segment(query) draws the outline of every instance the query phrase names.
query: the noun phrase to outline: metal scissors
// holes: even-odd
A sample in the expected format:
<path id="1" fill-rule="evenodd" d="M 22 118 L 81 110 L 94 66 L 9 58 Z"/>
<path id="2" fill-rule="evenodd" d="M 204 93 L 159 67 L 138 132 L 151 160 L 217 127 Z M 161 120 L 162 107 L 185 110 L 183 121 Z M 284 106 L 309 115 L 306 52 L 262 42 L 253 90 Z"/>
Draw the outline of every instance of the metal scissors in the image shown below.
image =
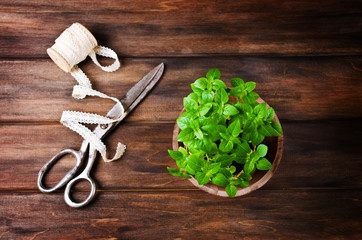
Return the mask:
<path id="1" fill-rule="evenodd" d="M 96 151 L 94 147 L 88 143 L 85 139 L 82 143 L 79 151 L 71 149 L 65 149 L 56 154 L 56 155 L 45 164 L 39 172 L 37 184 L 40 191 L 47 193 L 57 190 L 67 184 L 64 193 L 64 200 L 69 206 L 77 208 L 87 205 L 94 197 L 96 190 L 96 185 L 94 181 L 90 176 L 90 172 L 96 157 Z M 165 64 L 161 63 L 147 74 L 128 91 L 120 100 L 125 110 L 124 117 L 126 117 L 141 101 L 160 79 L 163 73 L 164 65 Z M 74 156 L 76 160 L 75 166 L 65 174 L 63 178 L 53 187 L 49 188 L 44 187 L 43 180 L 46 174 L 57 161 L 67 154 L 70 154 Z M 76 202 L 71 199 L 70 192 L 73 185 L 80 180 L 85 180 L 89 182 L 91 186 L 90 194 L 88 196 L 83 202 Z M 101 125 L 96 126 L 93 131 L 99 138 L 103 138 L 121 122 L 124 118 L 111 124 Z M 117 104 L 105 115 L 111 118 L 120 115 L 120 110 Z M 89 148 L 88 159 L 86 167 L 78 176 L 74 177 L 77 172 L 81 168 L 85 158 L 86 153 Z"/>

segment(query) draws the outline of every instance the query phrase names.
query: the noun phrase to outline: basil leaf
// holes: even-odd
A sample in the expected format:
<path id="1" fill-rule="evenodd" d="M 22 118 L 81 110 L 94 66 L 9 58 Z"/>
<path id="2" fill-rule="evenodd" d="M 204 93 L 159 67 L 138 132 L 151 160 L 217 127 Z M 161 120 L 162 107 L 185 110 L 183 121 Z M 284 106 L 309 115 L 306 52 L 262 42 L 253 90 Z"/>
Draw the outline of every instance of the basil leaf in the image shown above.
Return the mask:
<path id="1" fill-rule="evenodd" d="M 191 85 L 191 87 L 192 89 L 194 93 L 195 93 L 199 96 L 202 94 L 203 90 L 204 89 L 197 88 L 193 82 Z"/>
<path id="2" fill-rule="evenodd" d="M 245 133 L 251 133 L 256 131 L 257 129 L 257 125 L 254 120 L 255 119 L 248 119 L 245 123 L 243 131 Z"/>
<path id="3" fill-rule="evenodd" d="M 196 139 L 196 147 L 199 151 L 200 150 L 207 152 L 206 151 L 205 145 L 204 145 L 202 140 L 198 139 Z"/>
<path id="4" fill-rule="evenodd" d="M 180 176 L 180 169 L 173 168 L 167 167 L 167 169 L 172 175 L 176 176 Z"/>
<path id="5" fill-rule="evenodd" d="M 267 106 L 265 102 L 263 103 L 261 103 L 256 106 L 253 111 L 257 116 L 259 118 L 264 118 L 266 116 L 267 112 Z"/>
<path id="6" fill-rule="evenodd" d="M 279 134 L 272 126 L 270 123 L 266 122 L 267 123 L 262 124 L 259 128 L 258 130 L 260 134 L 263 134 L 265 136 L 278 136 Z"/>
<path id="7" fill-rule="evenodd" d="M 167 169 L 171 174 L 175 176 L 180 176 L 178 174 L 180 169 L 178 169 L 167 167 Z"/>
<path id="8" fill-rule="evenodd" d="M 194 132 L 197 138 L 201 140 L 205 137 L 204 136 L 201 130 L 200 129 L 196 129 Z"/>
<path id="9" fill-rule="evenodd" d="M 239 111 L 240 113 L 244 113 L 251 112 L 253 111 L 252 107 L 248 104 L 244 103 L 238 103 L 234 105 Z"/>
<path id="10" fill-rule="evenodd" d="M 244 90 L 244 86 L 242 85 L 240 86 L 234 87 L 229 93 L 230 96 L 233 96 L 238 97 L 243 95 L 244 94 L 245 94 Z"/>
<path id="11" fill-rule="evenodd" d="M 212 89 L 217 90 L 221 89 L 219 88 L 227 89 L 227 86 L 226 85 L 223 81 L 219 80 L 215 80 L 217 81 L 213 82 Z"/>
<path id="12" fill-rule="evenodd" d="M 206 152 L 211 152 L 214 144 L 212 140 L 208 137 L 203 137 L 202 141 L 203 145 L 203 150 L 204 148 Z"/>
<path id="13" fill-rule="evenodd" d="M 185 169 L 188 174 L 195 175 L 196 173 L 188 164 L 185 168 Z"/>
<path id="14" fill-rule="evenodd" d="M 218 114 L 216 118 L 218 119 L 218 124 L 220 125 L 224 125 L 225 127 L 227 119 L 227 118 L 228 117 L 222 114 Z"/>
<path id="15" fill-rule="evenodd" d="M 207 90 L 203 92 L 202 95 L 202 103 L 205 103 L 212 102 L 214 98 L 214 92 L 210 90 Z"/>
<path id="16" fill-rule="evenodd" d="M 215 80 L 219 79 L 221 75 L 220 71 L 216 68 L 212 69 L 209 71 L 208 72 L 206 75 L 207 79 L 212 82 Z"/>
<path id="17" fill-rule="evenodd" d="M 206 125 L 201 126 L 201 129 L 207 132 L 207 133 L 211 133 L 215 132 L 215 129 L 216 131 L 218 125 L 216 124 L 211 123 Z"/>
<path id="18" fill-rule="evenodd" d="M 252 178 L 250 174 L 246 173 L 241 173 L 243 174 L 240 174 L 239 178 L 243 179 L 245 181 L 250 181 Z"/>
<path id="19" fill-rule="evenodd" d="M 199 153 L 201 149 L 198 149 L 197 143 L 198 139 L 194 139 L 194 137 L 192 140 L 184 142 L 186 141 L 183 141 L 183 142 L 188 148 L 189 152 L 194 154 Z"/>
<path id="20" fill-rule="evenodd" d="M 267 109 L 267 112 L 265 116 L 265 120 L 272 120 L 274 118 L 275 112 L 273 108 L 271 107 Z"/>
<path id="21" fill-rule="evenodd" d="M 204 116 L 208 113 L 212 106 L 213 105 L 209 103 L 205 103 L 207 104 L 204 104 L 198 107 L 200 108 L 198 108 L 199 114 L 200 116 Z"/>
<path id="22" fill-rule="evenodd" d="M 234 87 L 241 86 L 239 85 L 244 85 L 244 81 L 240 78 L 232 78 L 231 81 L 231 85 Z"/>
<path id="23" fill-rule="evenodd" d="M 222 163 L 212 163 L 214 164 L 210 164 L 208 167 L 207 175 L 210 175 L 211 176 L 215 174 L 219 171 L 221 164 Z"/>
<path id="24" fill-rule="evenodd" d="M 195 130 L 199 129 L 200 125 L 199 126 L 199 122 L 196 118 L 195 120 L 190 120 L 190 127 L 194 130 Z"/>
<path id="25" fill-rule="evenodd" d="M 234 146 L 237 145 L 241 144 L 241 140 L 243 140 L 238 137 L 232 137 L 232 141 L 234 144 Z"/>
<path id="26" fill-rule="evenodd" d="M 209 116 L 200 116 L 198 120 L 199 120 L 200 124 L 200 126 L 211 124 L 216 124 L 216 122 L 214 118 Z M 212 107 L 213 104 L 211 103 L 206 103 L 208 104 L 204 104 Z"/>
<path id="27" fill-rule="evenodd" d="M 223 174 L 228 178 L 231 178 L 232 176 L 233 175 L 229 172 L 231 171 L 229 171 L 225 168 L 220 168 L 219 172 Z"/>
<path id="28" fill-rule="evenodd" d="M 250 98 L 252 98 L 254 102 L 260 97 L 256 92 L 251 92 L 248 94 Z"/>
<path id="29" fill-rule="evenodd" d="M 194 86 L 196 85 L 192 83 L 191 86 L 192 91 L 194 91 L 194 93 L 195 93 L 199 96 L 202 94 L 203 90 Z"/>
<path id="30" fill-rule="evenodd" d="M 217 91 L 217 92 L 215 96 L 215 102 L 220 103 L 218 104 L 222 105 L 228 102 L 229 98 L 227 93 L 225 89 L 221 88 Z"/>
<path id="31" fill-rule="evenodd" d="M 183 101 L 184 106 L 186 111 L 191 112 L 195 111 L 195 110 L 198 106 L 197 102 L 194 100 L 190 98 L 184 98 Z"/>
<path id="32" fill-rule="evenodd" d="M 250 156 L 251 161 L 255 163 L 256 163 L 257 159 L 258 161 L 260 157 L 258 153 L 259 152 L 254 151 L 256 152 L 252 152 L 252 154 Z"/>
<path id="33" fill-rule="evenodd" d="M 180 176 L 181 177 L 188 179 L 189 179 L 191 178 L 192 177 L 187 174 L 183 172 L 182 172 Z"/>
<path id="34" fill-rule="evenodd" d="M 235 196 L 237 192 L 237 189 L 234 185 L 230 184 L 226 186 L 225 191 L 227 192 L 228 196 L 232 197 L 236 197 Z"/>
<path id="35" fill-rule="evenodd" d="M 243 102 L 248 104 L 252 104 L 256 102 L 255 101 L 259 98 L 259 95 L 257 93 L 253 92 L 252 92 L 248 94 L 243 96 L 242 99 Z"/>
<path id="36" fill-rule="evenodd" d="M 233 116 L 239 113 L 239 112 L 236 107 L 233 106 L 229 104 L 225 105 L 223 114 L 227 116 Z"/>
<path id="37" fill-rule="evenodd" d="M 220 163 L 221 165 L 221 167 L 226 167 L 230 166 L 233 161 L 235 160 L 236 156 L 235 154 L 227 155 L 229 154 L 224 154 L 220 155 L 220 156 L 216 158 L 216 162 Z"/>
<path id="38" fill-rule="evenodd" d="M 256 83 L 254 82 L 247 82 L 245 83 L 246 91 L 250 93 L 250 92 L 254 90 L 256 86 Z"/>
<path id="39" fill-rule="evenodd" d="M 167 167 L 167 169 L 170 173 L 171 174 L 174 176 L 176 176 L 186 178 L 192 178 L 189 175 L 185 174 L 183 170 L 179 169 L 171 168 Z"/>
<path id="40" fill-rule="evenodd" d="M 185 168 L 187 166 L 186 159 L 185 159 L 181 161 L 176 161 L 176 163 L 179 168 Z"/>
<path id="41" fill-rule="evenodd" d="M 208 82 L 209 81 L 205 78 L 201 78 L 197 79 L 194 83 L 194 86 L 198 88 L 203 90 L 206 89 Z"/>
<path id="42" fill-rule="evenodd" d="M 231 174 L 235 173 L 236 169 L 236 167 L 232 165 L 229 167 L 229 170 Z"/>
<path id="43" fill-rule="evenodd" d="M 229 184 L 229 182 L 227 178 L 226 178 L 224 174 L 220 173 L 216 174 L 216 176 L 212 178 L 212 181 L 215 185 L 224 187 L 225 186 Z"/>
<path id="44" fill-rule="evenodd" d="M 195 135 L 193 129 L 189 128 L 187 128 L 183 130 L 179 133 L 177 140 L 181 142 L 186 142 L 191 140 L 194 139 Z"/>
<path id="45" fill-rule="evenodd" d="M 197 157 L 198 156 L 191 155 L 190 156 L 186 158 L 187 163 L 190 168 L 197 172 L 197 171 L 201 171 L 201 170 L 204 166 L 205 164 L 204 160 Z"/>
<path id="46" fill-rule="evenodd" d="M 207 125 L 201 127 L 201 128 L 205 133 L 206 131 L 207 136 L 211 138 L 213 142 L 215 142 L 221 138 L 220 134 L 219 133 L 221 128 L 219 128 L 219 125 L 213 124 L 209 124 Z"/>
<path id="47" fill-rule="evenodd" d="M 259 134 L 257 130 L 256 130 L 250 133 L 250 139 L 253 145 L 256 146 L 260 144 L 264 139 L 264 136 L 260 134 Z"/>
<path id="48" fill-rule="evenodd" d="M 197 102 L 198 100 L 198 95 L 195 93 L 191 93 L 186 97 L 193 100 Z"/>
<path id="49" fill-rule="evenodd" d="M 234 122 L 229 125 L 227 129 L 228 133 L 234 137 L 236 137 L 241 133 L 241 129 L 240 122 L 239 120 L 235 120 Z"/>
<path id="50" fill-rule="evenodd" d="M 257 137 L 252 139 L 252 143 L 255 147 L 256 146 L 263 142 L 263 141 L 265 137 L 262 135 L 258 133 L 256 133 Z"/>
<path id="51" fill-rule="evenodd" d="M 208 183 L 210 181 L 210 177 L 208 176 L 203 172 L 197 172 L 195 176 L 196 180 L 197 180 L 199 185 L 203 185 Z"/>
<path id="52" fill-rule="evenodd" d="M 190 122 L 191 119 L 187 117 L 181 117 L 176 120 L 176 121 L 180 129 L 183 130 L 187 128 L 188 126 L 189 128 Z"/>
<path id="53" fill-rule="evenodd" d="M 244 165 L 243 169 L 245 173 L 249 173 L 249 174 L 253 172 L 255 169 L 255 163 L 251 161 L 249 161 Z"/>
<path id="54" fill-rule="evenodd" d="M 241 144 L 237 145 L 239 146 L 239 153 L 242 154 L 247 154 L 251 152 L 251 150 L 249 145 L 244 139 L 243 141 L 242 139 Z"/>
<path id="55" fill-rule="evenodd" d="M 219 133 L 219 134 L 223 139 L 228 140 L 230 138 L 230 134 L 222 132 Z"/>
<path id="56" fill-rule="evenodd" d="M 262 144 L 261 144 L 257 147 L 256 152 L 258 153 L 259 157 L 263 157 L 267 154 L 268 148 L 266 145 Z"/>
<path id="57" fill-rule="evenodd" d="M 279 135 L 273 135 L 276 136 L 281 136 L 282 134 L 282 129 L 279 123 L 275 121 L 274 120 L 271 124 L 274 129 L 275 129 L 278 134 Z"/>
<path id="58" fill-rule="evenodd" d="M 180 161 L 184 159 L 184 156 L 181 152 L 172 150 L 168 150 L 169 155 L 176 161 Z"/>
<path id="59" fill-rule="evenodd" d="M 184 117 L 187 118 L 192 119 L 196 118 L 195 114 L 193 113 L 188 112 L 184 112 L 180 117 Z"/>
<path id="60" fill-rule="evenodd" d="M 236 186 L 240 184 L 243 180 L 238 178 L 236 179 L 232 179 L 230 182 L 230 184 L 236 185 Z"/>
<path id="61" fill-rule="evenodd" d="M 226 126 L 219 124 L 217 125 L 215 130 L 219 133 L 225 133 L 226 131 Z"/>
<path id="62" fill-rule="evenodd" d="M 190 125 L 192 129 L 196 130 L 200 128 L 200 124 L 199 119 L 193 119 L 190 121 Z"/>
<path id="63" fill-rule="evenodd" d="M 240 182 L 236 185 L 242 188 L 248 187 L 249 186 L 249 182 L 247 181 L 246 181 L 240 180 L 242 181 L 238 181 Z"/>
<path id="64" fill-rule="evenodd" d="M 240 155 L 236 154 L 236 159 L 234 161 L 237 163 L 241 164 L 245 164 L 248 159 L 249 159 L 247 155 Z"/>
<path id="65" fill-rule="evenodd" d="M 261 158 L 256 164 L 256 168 L 259 170 L 268 170 L 272 168 L 272 164 L 265 158 Z"/>
<path id="66" fill-rule="evenodd" d="M 222 139 L 220 143 L 219 148 L 222 152 L 226 153 L 230 152 L 233 148 L 233 145 L 232 141 L 228 140 Z"/>
<path id="67" fill-rule="evenodd" d="M 184 155 L 182 156 L 187 156 L 187 150 L 184 148 L 180 146 L 178 150 L 180 152 Z"/>

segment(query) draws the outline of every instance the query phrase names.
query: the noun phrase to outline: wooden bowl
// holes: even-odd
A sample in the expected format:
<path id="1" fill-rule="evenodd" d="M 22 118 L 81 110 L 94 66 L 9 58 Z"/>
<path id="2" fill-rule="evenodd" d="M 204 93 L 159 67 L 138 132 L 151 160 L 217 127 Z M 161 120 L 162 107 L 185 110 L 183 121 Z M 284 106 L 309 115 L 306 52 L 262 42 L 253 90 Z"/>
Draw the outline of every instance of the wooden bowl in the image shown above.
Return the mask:
<path id="1" fill-rule="evenodd" d="M 269 171 L 264 171 L 256 170 L 252 175 L 253 179 L 249 183 L 251 184 L 245 188 L 241 188 L 237 187 L 237 192 L 235 196 L 236 197 L 248 194 L 249 193 L 260 188 L 272 177 L 278 166 L 280 162 L 282 156 L 283 148 L 283 135 L 277 137 L 266 137 L 263 143 L 268 146 L 268 152 L 266 158 L 272 163 L 272 167 Z M 204 191 L 217 196 L 228 197 L 224 187 L 217 186 L 210 182 L 204 185 L 199 185 L 196 179 L 191 174 L 191 178 L 189 180 L 192 184 Z M 180 130 L 176 122 L 174 126 L 172 144 L 173 150 L 178 150 L 181 143 L 177 141 Z M 280 123 L 276 113 L 273 120 Z M 255 102 L 261 103 L 265 101 L 260 98 Z M 186 110 L 183 108 L 179 116 Z M 270 106 L 267 104 L 268 108 Z"/>

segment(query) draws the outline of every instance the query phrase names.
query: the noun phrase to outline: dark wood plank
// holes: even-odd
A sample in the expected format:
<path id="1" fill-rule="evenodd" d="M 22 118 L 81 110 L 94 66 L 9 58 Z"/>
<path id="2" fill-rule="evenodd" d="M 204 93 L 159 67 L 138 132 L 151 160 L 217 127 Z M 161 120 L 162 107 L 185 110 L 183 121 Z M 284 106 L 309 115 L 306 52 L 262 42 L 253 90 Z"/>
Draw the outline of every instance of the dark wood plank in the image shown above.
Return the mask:
<path id="1" fill-rule="evenodd" d="M 302 188 L 306 187 L 325 188 L 361 188 L 362 179 L 357 172 L 362 172 L 362 148 L 362 140 L 357 137 L 362 135 L 362 129 L 361 120 L 353 121 L 300 122 L 282 122 L 284 134 L 284 147 L 283 158 L 278 170 L 277 175 L 271 179 L 269 183 L 271 188 L 277 186 Z"/>
<path id="2" fill-rule="evenodd" d="M 274 176 L 263 188 L 269 189 L 320 188 L 347 188 L 360 189 L 362 180 L 361 171 L 362 141 L 360 137 L 362 133 L 362 129 L 360 120 L 353 121 L 299 122 L 282 122 L 284 133 L 284 152 L 279 168 Z M 92 174 L 99 184 L 99 189 L 193 189 L 194 187 L 189 181 L 171 176 L 166 170 L 166 166 L 176 167 L 175 163 L 168 155 L 167 150 L 172 148 L 172 138 L 173 122 L 129 122 L 120 125 L 105 141 L 112 155 L 118 141 L 127 144 L 127 150 L 122 159 L 111 163 L 105 163 L 98 157 L 96 166 L 92 169 Z M 0 190 L 26 190 L 37 189 L 36 182 L 38 172 L 44 163 L 56 153 L 65 148 L 78 148 L 82 140 L 80 136 L 59 124 L 43 125 L 33 125 L 22 124 L 18 125 L 0 125 L 0 144 L 1 148 L 0 169 Z M 59 166 L 54 169 L 52 177 L 47 179 L 47 184 L 54 185 L 74 164 L 74 159 L 68 158 L 61 161 Z"/>
<path id="3" fill-rule="evenodd" d="M 177 58 L 125 59 L 120 70 L 113 73 L 106 73 L 97 68 L 88 60 L 81 66 L 92 80 L 94 88 L 115 97 L 120 97 L 145 74 L 162 61 L 166 63 L 166 69 L 163 77 L 156 87 L 126 120 L 131 121 L 175 120 L 182 108 L 182 98 L 188 95 L 191 91 L 190 84 L 198 78 L 204 76 L 209 69 L 217 67 L 221 70 L 223 80 L 228 83 L 232 77 L 240 77 L 247 81 L 257 81 L 257 91 L 263 99 L 275 108 L 280 119 L 301 120 L 347 118 L 361 118 L 362 90 L 362 57 L 347 57 L 283 58 L 233 58 Z M 76 100 L 71 97 L 72 88 L 77 83 L 70 75 L 65 73 L 50 60 L 46 60 L 32 61 L 25 60 L 0 62 L 0 85 L 0 121 L 6 122 L 43 121 L 58 121 L 63 110 L 73 110 L 93 112 L 104 114 L 114 105 L 112 101 L 91 97 L 81 100 Z"/>
<path id="4" fill-rule="evenodd" d="M 362 217 L 361 211 L 362 111 L 362 57 L 361 39 L 362 10 L 358 0 L 347 1 L 331 0 L 314 1 L 301 0 L 290 2 L 271 0 L 261 2 L 249 1 L 178 1 L 106 1 L 101 3 L 93 0 L 72 2 L 38 0 L 33 2 L 4 0 L 0 2 L 0 219 L 0 239 L 191 239 L 361 239 Z M 166 152 L 171 146 L 173 125 L 182 107 L 182 98 L 190 92 L 189 84 L 215 66 L 221 69 L 224 81 L 236 76 L 257 83 L 257 91 L 277 112 L 284 130 L 284 154 L 277 172 L 264 187 L 246 196 L 234 199 L 219 198 L 198 190 L 186 180 L 170 176 L 165 167 L 176 165 Z M 166 72 L 160 83 L 127 119 L 105 141 L 112 155 L 118 140 L 128 145 L 127 152 L 121 160 L 106 164 L 98 157 L 91 176 L 99 183 L 95 201 L 84 209 L 71 209 L 64 203 L 62 190 L 51 194 L 41 194 L 36 185 L 38 171 L 52 155 L 65 148 L 77 148 L 83 139 L 58 123 L 62 110 L 77 110 L 105 114 L 114 102 L 92 98 L 79 101 L 71 98 L 71 90 L 75 82 L 70 75 L 62 72 L 46 55 L 46 51 L 63 30 L 78 20 L 92 31 L 100 44 L 114 49 L 122 59 L 123 67 L 115 73 L 104 73 L 88 60 L 80 65 L 90 77 L 95 88 L 112 96 L 120 97 L 147 72 L 162 61 L 166 63 Z M 55 184 L 72 165 L 75 159 L 64 158 L 52 172 L 46 183 Z M 85 190 L 85 185 L 79 184 L 76 188 Z M 81 190 L 78 197 L 87 193 Z"/>
<path id="5" fill-rule="evenodd" d="M 218 55 L 222 54 L 235 55 L 342 55 L 362 54 L 362 49 L 360 44 L 362 37 L 360 27 L 362 23 L 360 1 L 354 0 L 348 2 L 336 0 L 310 1 L 304 0 L 284 2 L 275 0 L 261 1 L 193 1 L 144 1 L 140 0 L 124 1 L 109 1 L 101 4 L 97 1 L 80 1 L 68 3 L 51 1 L 23 1 L 3 0 L 0 4 L 0 14 L 2 18 L 0 29 L 0 56 L 3 58 L 46 57 L 45 50 L 50 47 L 63 30 L 68 27 L 74 22 L 79 21 L 91 30 L 101 45 L 110 46 L 123 56 L 183 56 Z"/>
<path id="6" fill-rule="evenodd" d="M 0 219 L 0 237 L 4 239 L 78 239 L 82 238 L 101 239 L 189 239 L 191 235 L 193 239 L 333 239 L 358 239 L 362 237 L 360 230 L 362 226 L 361 204 L 362 196 L 361 191 L 348 190 L 328 191 L 269 191 L 259 190 L 244 197 L 235 199 L 228 199 L 217 197 L 198 191 L 162 192 L 100 192 L 93 203 L 84 209 L 72 209 L 64 204 L 62 197 L 54 194 L 48 195 L 33 193 L 18 193 L 14 194 L 2 193 L 0 197 L 1 212 Z"/>

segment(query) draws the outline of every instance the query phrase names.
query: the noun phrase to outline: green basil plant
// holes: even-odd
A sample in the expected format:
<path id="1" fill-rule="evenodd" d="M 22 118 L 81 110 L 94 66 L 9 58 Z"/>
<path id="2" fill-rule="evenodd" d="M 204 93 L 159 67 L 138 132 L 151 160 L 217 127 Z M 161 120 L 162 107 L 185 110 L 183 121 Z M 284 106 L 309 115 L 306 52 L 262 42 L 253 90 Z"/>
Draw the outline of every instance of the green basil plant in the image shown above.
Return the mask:
<path id="1" fill-rule="evenodd" d="M 176 121 L 181 131 L 176 139 L 184 144 L 177 151 L 169 150 L 169 154 L 176 162 L 178 168 L 167 168 L 172 175 L 187 178 L 193 175 L 200 186 L 211 182 L 218 186 L 223 186 L 230 197 L 234 197 L 237 191 L 236 186 L 243 188 L 249 186 L 249 182 L 252 178 L 251 174 L 256 170 L 269 170 L 273 166 L 265 157 L 269 148 L 262 143 L 266 136 L 281 136 L 282 129 L 279 123 L 272 120 L 275 113 L 273 108 L 267 107 L 266 103 L 256 103 L 259 95 L 253 91 L 256 86 L 256 82 L 245 82 L 239 78 L 231 78 L 231 89 L 220 79 L 220 71 L 216 68 L 209 71 L 206 76 L 198 79 L 191 85 L 193 92 L 183 99 L 185 111 Z"/>

